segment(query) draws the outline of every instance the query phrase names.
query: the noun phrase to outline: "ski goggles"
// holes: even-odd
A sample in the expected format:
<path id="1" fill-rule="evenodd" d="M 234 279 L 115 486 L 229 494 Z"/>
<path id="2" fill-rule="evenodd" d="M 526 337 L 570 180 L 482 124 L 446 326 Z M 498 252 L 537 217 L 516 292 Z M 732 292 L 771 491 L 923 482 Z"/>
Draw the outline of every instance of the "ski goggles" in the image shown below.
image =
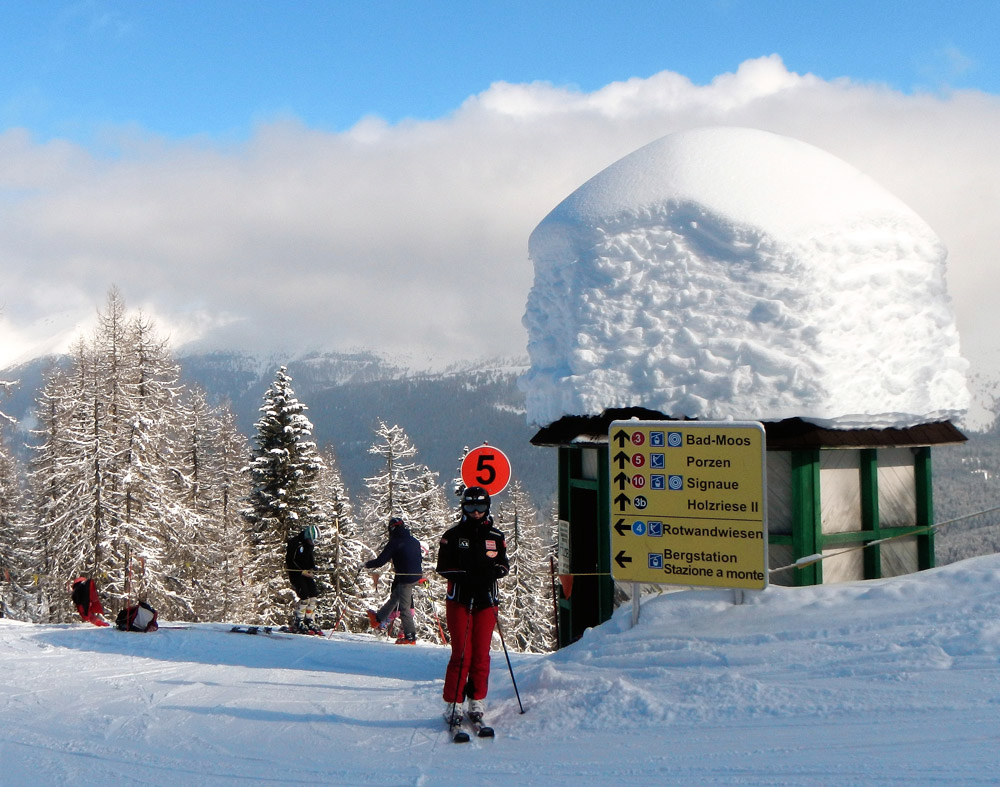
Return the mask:
<path id="1" fill-rule="evenodd" d="M 470 513 L 474 512 L 485 513 L 488 509 L 488 504 L 482 503 L 467 503 L 463 504 L 463 511 Z"/>

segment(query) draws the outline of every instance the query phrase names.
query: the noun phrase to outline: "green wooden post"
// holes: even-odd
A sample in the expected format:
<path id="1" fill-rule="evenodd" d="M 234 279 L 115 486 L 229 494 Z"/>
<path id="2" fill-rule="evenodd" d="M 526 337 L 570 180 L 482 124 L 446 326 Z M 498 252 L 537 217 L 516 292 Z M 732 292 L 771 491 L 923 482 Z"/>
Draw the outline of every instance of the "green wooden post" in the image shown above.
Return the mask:
<path id="1" fill-rule="evenodd" d="M 915 457 L 916 514 L 918 527 L 930 527 L 934 522 L 932 474 L 931 449 L 928 445 L 916 449 Z M 917 536 L 918 558 L 918 570 L 932 568 L 936 565 L 934 531 L 928 532 Z"/>
<path id="2" fill-rule="evenodd" d="M 559 519 L 568 521 L 570 505 L 570 475 L 572 455 L 572 449 L 560 446 L 558 450 L 558 493 L 557 510 Z M 561 594 L 558 602 L 559 618 L 557 647 L 561 648 L 570 644 L 572 640 L 572 605 L 571 600 L 564 598 Z"/>
<path id="3" fill-rule="evenodd" d="M 878 499 L 878 468 L 877 449 L 863 449 L 860 453 L 860 476 L 862 531 L 874 533 L 873 538 L 879 538 L 880 521 Z M 880 545 L 876 544 L 862 550 L 864 579 L 882 578 Z"/>
<path id="4" fill-rule="evenodd" d="M 598 596 L 599 602 L 599 616 L 601 623 L 609 620 L 613 616 L 614 584 L 611 575 L 611 561 L 610 464 L 610 446 L 602 446 L 598 451 L 598 501 L 598 573 L 600 571 Z"/>
<path id="5" fill-rule="evenodd" d="M 791 451 L 792 477 L 792 533 L 793 561 L 820 552 L 821 536 L 819 488 L 819 451 L 814 449 Z M 799 586 L 817 585 L 822 582 L 822 564 L 818 562 L 795 570 L 794 585 Z"/>

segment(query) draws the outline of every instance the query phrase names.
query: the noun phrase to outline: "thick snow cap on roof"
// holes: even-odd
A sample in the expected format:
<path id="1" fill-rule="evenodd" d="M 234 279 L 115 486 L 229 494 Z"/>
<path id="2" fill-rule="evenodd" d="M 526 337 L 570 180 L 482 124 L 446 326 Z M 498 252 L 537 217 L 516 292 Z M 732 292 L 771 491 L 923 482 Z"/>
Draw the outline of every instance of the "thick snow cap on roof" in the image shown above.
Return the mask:
<path id="1" fill-rule="evenodd" d="M 526 395 L 529 422 L 543 427 L 566 415 L 595 415 L 610 407 L 645 406 L 676 418 L 775 420 L 797 417 L 834 428 L 900 427 L 960 417 L 967 407 L 966 367 L 945 285 L 946 250 L 933 231 L 910 209 L 868 177 L 832 155 L 797 140 L 757 130 L 727 127 L 692 130 L 669 135 L 632 153 L 593 177 L 557 206 L 532 232 L 528 246 L 536 273 L 524 316 L 531 367 L 518 382 Z"/>

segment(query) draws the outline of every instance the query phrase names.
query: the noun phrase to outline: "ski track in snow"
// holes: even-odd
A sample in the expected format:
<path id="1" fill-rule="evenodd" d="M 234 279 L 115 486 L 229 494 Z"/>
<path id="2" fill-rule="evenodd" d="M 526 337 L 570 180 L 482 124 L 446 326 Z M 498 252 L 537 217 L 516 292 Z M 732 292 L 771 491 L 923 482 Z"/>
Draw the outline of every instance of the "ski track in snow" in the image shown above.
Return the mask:
<path id="1" fill-rule="evenodd" d="M 813 588 L 772 587 L 737 606 L 728 590 L 682 590 L 647 599 L 634 629 L 627 608 L 570 647 L 551 655 L 510 654 L 526 714 L 520 714 L 502 650 L 494 651 L 487 721 L 496 727 L 497 738 L 453 744 L 441 719 L 443 674 L 449 650 L 426 642 L 407 649 L 365 634 L 280 639 L 229 633 L 227 624 L 201 624 L 143 635 L 74 625 L 36 625 L 0 620 L 0 785 L 171 785 L 304 784 L 391 785 L 602 784 L 751 785 L 998 784 L 1000 721 L 1000 556 L 987 556 L 904 577 Z"/>

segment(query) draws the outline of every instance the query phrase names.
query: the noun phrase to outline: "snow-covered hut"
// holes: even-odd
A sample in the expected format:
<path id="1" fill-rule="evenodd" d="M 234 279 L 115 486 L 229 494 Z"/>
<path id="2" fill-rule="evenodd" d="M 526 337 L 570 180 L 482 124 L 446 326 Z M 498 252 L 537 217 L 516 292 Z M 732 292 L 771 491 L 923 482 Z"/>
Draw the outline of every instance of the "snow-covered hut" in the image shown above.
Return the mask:
<path id="1" fill-rule="evenodd" d="M 536 276 L 523 319 L 529 338 L 530 369 L 520 379 L 537 445 L 559 446 L 559 507 L 572 548 L 573 597 L 579 610 L 565 615 L 562 644 L 611 614 L 613 587 L 610 579 L 607 426 L 616 417 L 761 421 L 766 428 L 769 559 L 772 570 L 813 554 L 838 555 L 807 567 L 772 573 L 771 582 L 796 585 L 894 575 L 934 565 L 930 447 L 966 439 L 951 422 L 967 409 L 966 369 L 945 284 L 946 249 L 934 233 L 911 209 L 861 172 L 824 151 L 799 141 L 759 130 L 727 127 L 690 130 L 666 136 L 630 154 L 593 177 L 557 206 L 533 231 L 528 245 Z"/>

